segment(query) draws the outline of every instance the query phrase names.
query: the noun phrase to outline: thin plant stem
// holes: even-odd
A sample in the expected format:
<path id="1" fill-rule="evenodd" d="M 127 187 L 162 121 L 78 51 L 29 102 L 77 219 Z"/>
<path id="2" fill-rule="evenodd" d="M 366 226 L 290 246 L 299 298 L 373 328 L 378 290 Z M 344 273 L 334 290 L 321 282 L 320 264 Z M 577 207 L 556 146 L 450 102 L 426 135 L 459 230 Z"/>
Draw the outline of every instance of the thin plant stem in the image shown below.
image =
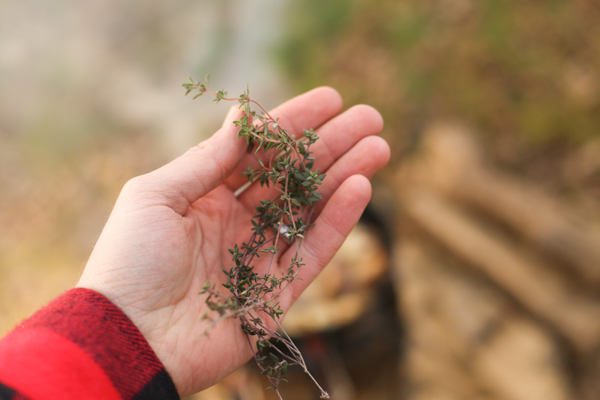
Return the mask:
<path id="1" fill-rule="evenodd" d="M 310 157 L 310 147 L 319 139 L 313 130 L 305 130 L 301 138 L 297 139 L 291 135 L 256 101 L 250 98 L 248 90 L 239 97 L 227 97 L 224 91 L 215 92 L 206 88 L 207 83 L 193 82 L 190 77 L 190 82 L 183 84 L 188 93 L 197 90 L 196 98 L 205 93 L 215 96 L 215 101 L 238 101 L 244 112 L 238 121 L 233 122 L 239 129 L 238 136 L 246 140 L 250 151 L 256 147 L 255 151 L 270 152 L 267 165 L 259 158 L 261 168 L 254 170 L 249 166 L 244 174 L 250 181 L 235 192 L 236 198 L 257 181 L 263 186 L 272 187 L 281 194 L 273 198 L 261 201 L 256 207 L 252 222 L 253 228 L 248 240 L 230 250 L 233 266 L 223 272 L 227 279 L 221 285 L 229 292 L 224 294 L 217 290 L 216 283 L 207 282 L 200 293 L 207 294 L 205 302 L 209 309 L 218 314 L 217 318 L 211 318 L 203 333 L 215 324 L 227 318 L 237 319 L 252 351 L 254 359 L 263 375 L 267 377 L 278 397 L 282 400 L 279 386 L 289 366 L 299 365 L 321 391 L 321 398 L 330 398 L 308 370 L 301 353 L 279 321 L 284 314 L 278 298 L 297 278 L 304 264 L 301 255 L 301 246 L 314 212 L 314 204 L 321 199 L 318 189 L 326 175 L 311 170 L 316 159 Z M 295 241 L 295 254 L 287 268 L 279 264 L 277 256 L 282 235 L 290 245 Z M 261 262 L 259 253 L 270 253 L 269 259 L 260 268 L 255 264 Z M 258 115 L 250 109 L 251 105 L 257 105 L 264 115 Z M 289 354 L 272 344 L 271 340 L 279 343 L 286 348 Z M 261 317 L 269 318 L 275 323 L 267 324 Z M 278 327 L 273 330 L 269 325 Z"/>

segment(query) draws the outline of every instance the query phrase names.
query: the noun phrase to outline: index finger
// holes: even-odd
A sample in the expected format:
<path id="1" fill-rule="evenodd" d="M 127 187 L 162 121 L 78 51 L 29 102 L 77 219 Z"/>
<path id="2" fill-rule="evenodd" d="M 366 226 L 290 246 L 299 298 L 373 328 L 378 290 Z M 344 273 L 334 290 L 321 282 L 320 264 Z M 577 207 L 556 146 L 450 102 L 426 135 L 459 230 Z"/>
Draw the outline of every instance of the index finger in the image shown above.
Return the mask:
<path id="1" fill-rule="evenodd" d="M 335 89 L 328 87 L 319 87 L 289 100 L 268 113 L 274 118 L 279 120 L 279 125 L 297 138 L 303 135 L 304 129 L 316 129 L 340 113 L 344 104 L 340 95 Z M 225 183 L 230 190 L 235 191 L 249 180 L 242 174 L 249 164 L 254 169 L 258 169 L 260 165 L 257 158 L 262 158 L 264 162 L 268 156 L 260 152 L 257 154 L 252 153 L 244 156 L 232 174 L 226 179 Z"/>

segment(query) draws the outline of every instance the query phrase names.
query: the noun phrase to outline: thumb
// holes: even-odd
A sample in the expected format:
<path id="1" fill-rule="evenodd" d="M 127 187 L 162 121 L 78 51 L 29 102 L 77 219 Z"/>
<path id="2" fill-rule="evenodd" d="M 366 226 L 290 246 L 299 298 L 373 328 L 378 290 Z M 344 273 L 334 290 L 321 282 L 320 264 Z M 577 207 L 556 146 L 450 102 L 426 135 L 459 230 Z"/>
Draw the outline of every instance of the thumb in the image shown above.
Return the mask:
<path id="1" fill-rule="evenodd" d="M 227 115 L 222 127 L 213 136 L 190 149 L 186 153 L 162 167 L 146 175 L 144 179 L 150 190 L 154 191 L 167 200 L 169 206 L 183 216 L 191 204 L 218 186 L 230 175 L 241 160 L 246 151 L 246 142 L 238 137 L 239 128 L 232 123 L 243 115 L 237 106 L 232 106 Z"/>

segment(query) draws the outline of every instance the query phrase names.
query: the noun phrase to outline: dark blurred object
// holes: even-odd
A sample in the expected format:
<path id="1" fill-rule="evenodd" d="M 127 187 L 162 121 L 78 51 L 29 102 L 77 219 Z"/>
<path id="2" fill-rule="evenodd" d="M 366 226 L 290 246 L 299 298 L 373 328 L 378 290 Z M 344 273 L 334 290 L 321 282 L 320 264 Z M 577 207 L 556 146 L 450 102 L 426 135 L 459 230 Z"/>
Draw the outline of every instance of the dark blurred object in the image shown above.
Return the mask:
<path id="1" fill-rule="evenodd" d="M 316 279 L 299 298 L 286 316 L 283 326 L 290 335 L 297 337 L 312 333 L 334 330 L 352 323 L 362 316 L 379 294 L 373 289 L 388 271 L 389 261 L 389 255 L 375 231 L 364 224 L 360 224 L 355 227 L 333 259 Z"/>
<path id="2" fill-rule="evenodd" d="M 402 335 L 396 307 L 395 293 L 390 278 L 388 236 L 387 227 L 379 214 L 372 207 L 367 209 L 361 220 L 331 262 L 292 308 L 284 320 L 284 327 L 289 330 L 304 356 L 311 372 L 330 394 L 333 400 L 372 399 L 391 400 L 397 398 L 398 365 Z M 291 368 L 290 383 L 282 386 L 282 394 L 286 400 L 318 398 L 318 391 L 310 391 L 311 385 L 301 371 Z M 307 393 L 297 390 L 297 384 L 304 389 Z"/>

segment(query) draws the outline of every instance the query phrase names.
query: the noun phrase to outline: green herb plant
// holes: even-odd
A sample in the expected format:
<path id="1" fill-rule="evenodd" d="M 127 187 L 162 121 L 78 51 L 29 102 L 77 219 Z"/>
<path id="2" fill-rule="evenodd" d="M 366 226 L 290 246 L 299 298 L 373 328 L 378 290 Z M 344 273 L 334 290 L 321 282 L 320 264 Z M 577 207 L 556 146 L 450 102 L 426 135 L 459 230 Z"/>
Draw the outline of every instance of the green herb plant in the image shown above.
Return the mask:
<path id="1" fill-rule="evenodd" d="M 318 189 L 326 175 L 312 170 L 315 160 L 311 155 L 310 148 L 319 138 L 313 130 L 304 130 L 303 137 L 298 139 L 291 135 L 257 102 L 250 98 L 248 89 L 237 98 L 227 98 L 227 92 L 222 90 L 214 92 L 207 88 L 208 76 L 203 83 L 190 81 L 183 84 L 187 94 L 197 91 L 194 99 L 206 93 L 213 95 L 215 102 L 226 101 L 237 101 L 244 114 L 234 124 L 239 127 L 239 137 L 247 141 L 248 153 L 269 152 L 269 162 L 264 162 L 259 158 L 260 168 L 254 169 L 249 166 L 243 174 L 249 179 L 248 185 L 257 182 L 262 186 L 277 188 L 279 193 L 273 198 L 261 200 L 255 208 L 249 240 L 228 250 L 232 255 L 232 267 L 228 270 L 223 270 L 227 282 L 221 285 L 228 291 L 223 295 L 214 283 L 207 282 L 200 293 L 207 294 L 206 303 L 219 317 L 213 318 L 207 313 L 203 317 L 211 320 L 211 325 L 226 318 L 238 319 L 242 330 L 246 335 L 256 363 L 271 385 L 267 390 L 273 389 L 282 400 L 279 387 L 289 366 L 300 365 L 321 391 L 321 398 L 330 398 L 310 373 L 300 352 L 279 321 L 284 312 L 277 300 L 280 295 L 298 276 L 303 263 L 299 252 L 303 238 L 310 224 L 314 204 L 322 199 Z M 271 271 L 273 262 L 283 240 L 296 247 L 296 253 L 287 269 L 279 275 Z M 264 274 L 257 273 L 254 264 L 262 255 L 269 257 L 268 269 Z M 261 113 L 252 110 L 251 105 L 259 106 Z M 267 324 L 262 318 L 270 318 L 275 324 Z M 276 343 L 283 345 L 288 351 L 282 351 Z M 251 344 L 255 340 L 256 348 Z"/>

